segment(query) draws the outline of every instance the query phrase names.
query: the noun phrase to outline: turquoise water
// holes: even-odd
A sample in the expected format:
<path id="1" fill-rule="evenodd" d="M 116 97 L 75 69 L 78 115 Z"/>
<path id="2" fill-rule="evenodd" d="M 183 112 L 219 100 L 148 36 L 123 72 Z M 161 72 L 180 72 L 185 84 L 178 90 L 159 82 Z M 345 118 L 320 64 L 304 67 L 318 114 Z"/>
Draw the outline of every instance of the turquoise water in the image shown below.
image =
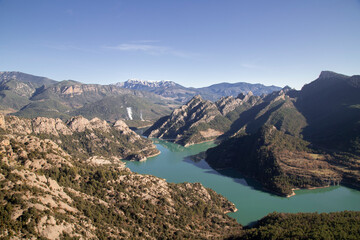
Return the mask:
<path id="1" fill-rule="evenodd" d="M 289 212 L 293 213 L 300 212 L 330 212 L 348 210 L 353 210 L 360 211 L 360 192 L 346 187 L 340 186 L 311 190 L 301 190 L 295 191 L 296 195 L 290 198 L 285 198 L 261 191 L 260 186 L 253 181 L 243 178 L 238 172 L 231 170 L 226 170 L 219 172 L 213 169 L 203 160 L 196 162 L 192 161 L 189 157 L 216 145 L 210 142 L 199 144 L 185 148 L 179 145 L 159 140 L 155 140 L 157 147 L 162 153 L 158 156 L 150 158 L 144 162 L 128 162 L 127 165 L 133 172 L 144 174 L 149 174 L 164 178 L 169 182 L 179 183 L 182 182 L 199 182 L 221 194 L 234 203 L 239 211 L 228 215 L 236 219 L 240 224 L 246 225 L 259 219 L 271 212 Z"/>

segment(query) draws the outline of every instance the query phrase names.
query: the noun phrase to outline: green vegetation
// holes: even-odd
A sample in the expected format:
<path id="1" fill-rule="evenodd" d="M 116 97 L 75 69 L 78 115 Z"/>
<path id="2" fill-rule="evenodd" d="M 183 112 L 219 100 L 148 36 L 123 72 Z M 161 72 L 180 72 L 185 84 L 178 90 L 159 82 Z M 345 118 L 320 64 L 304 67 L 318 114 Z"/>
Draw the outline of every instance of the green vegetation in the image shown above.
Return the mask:
<path id="1" fill-rule="evenodd" d="M 85 104 L 82 108 L 76 110 L 71 113 L 73 115 L 81 115 L 89 119 L 96 117 L 110 121 L 114 121 L 118 119 L 129 119 L 127 108 L 131 106 L 132 112 L 132 116 L 134 120 L 139 120 L 143 119 L 150 120 L 155 120 L 162 116 L 170 114 L 170 109 L 163 104 L 156 103 L 149 99 L 143 99 L 133 95 L 129 94 L 124 94 L 124 95 L 113 97 L 106 97 L 96 102 L 92 103 Z"/>
<path id="2" fill-rule="evenodd" d="M 324 213 L 319 214 L 317 213 L 300 213 L 294 214 L 276 213 L 272 213 L 257 222 L 255 226 L 246 230 L 244 235 L 238 237 L 228 238 L 231 239 L 247 240 L 254 239 L 294 239 L 298 240 L 303 239 L 360 239 L 360 212 L 354 212 L 344 211 L 346 212 L 328 213 L 330 214 Z"/>
<path id="3" fill-rule="evenodd" d="M 122 139 L 114 132 L 87 131 L 80 133 L 75 133 L 71 136 L 62 136 L 58 138 L 53 136 L 41 135 L 40 139 L 34 136 L 10 135 L 3 131 L 2 140 L 6 142 L 0 149 L 0 188 L 7 191 L 0 191 L 0 238 L 12 237 L 19 238 L 40 238 L 46 236 L 46 232 L 51 231 L 59 235 L 61 239 L 76 239 L 80 236 L 85 238 L 112 239 L 122 238 L 131 239 L 149 238 L 166 239 L 206 239 L 241 234 L 242 226 L 223 212 L 234 210 L 234 206 L 223 197 L 197 183 L 193 184 L 188 183 L 178 184 L 168 183 L 164 180 L 152 176 L 140 175 L 131 172 L 116 161 L 112 164 L 96 165 L 87 161 L 88 155 L 110 156 L 116 151 L 116 147 L 112 148 L 111 142 L 107 147 L 94 145 L 93 141 L 88 141 L 87 136 L 92 134 L 100 138 L 99 142 L 106 142 L 106 139 L 115 139 L 119 142 L 123 141 L 129 144 L 129 139 Z M 49 138 L 58 141 L 61 147 L 74 154 L 69 156 L 49 141 Z M 228 229 L 224 235 L 223 229 Z"/>
<path id="4" fill-rule="evenodd" d="M 312 152 L 308 147 L 309 143 L 301 139 L 284 133 L 271 126 L 265 126 L 255 134 L 247 135 L 241 135 L 235 138 L 231 138 L 223 142 L 218 146 L 207 151 L 207 156 L 206 160 L 213 168 L 221 168 L 232 167 L 237 169 L 247 176 L 254 177 L 262 183 L 266 189 L 281 195 L 288 195 L 292 193 L 292 188 L 297 187 L 301 187 L 309 185 L 319 186 L 319 181 L 312 179 L 301 178 L 291 175 L 285 174 L 279 165 L 277 160 L 279 155 L 285 151 L 292 152 L 296 151 L 303 152 Z"/>
<path id="5" fill-rule="evenodd" d="M 66 120 L 70 118 L 69 114 L 66 114 L 72 109 L 58 101 L 57 101 L 51 99 L 44 101 L 37 101 L 31 102 L 13 115 L 28 118 L 33 118 L 41 116 L 42 117 L 55 118 L 59 118 L 63 120 Z"/>

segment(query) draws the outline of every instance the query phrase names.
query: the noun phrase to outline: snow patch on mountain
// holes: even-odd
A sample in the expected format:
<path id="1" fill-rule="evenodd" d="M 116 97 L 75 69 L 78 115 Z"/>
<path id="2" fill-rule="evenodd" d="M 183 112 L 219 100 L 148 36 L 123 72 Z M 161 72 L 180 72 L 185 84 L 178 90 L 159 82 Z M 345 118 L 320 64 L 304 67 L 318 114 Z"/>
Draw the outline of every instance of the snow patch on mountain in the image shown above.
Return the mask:
<path id="1" fill-rule="evenodd" d="M 131 89 L 136 89 L 140 87 L 157 88 L 165 87 L 169 87 L 176 86 L 176 83 L 172 81 L 167 80 L 155 81 L 146 80 L 136 79 L 129 79 L 128 81 L 116 83 L 115 85 L 119 87 Z"/>

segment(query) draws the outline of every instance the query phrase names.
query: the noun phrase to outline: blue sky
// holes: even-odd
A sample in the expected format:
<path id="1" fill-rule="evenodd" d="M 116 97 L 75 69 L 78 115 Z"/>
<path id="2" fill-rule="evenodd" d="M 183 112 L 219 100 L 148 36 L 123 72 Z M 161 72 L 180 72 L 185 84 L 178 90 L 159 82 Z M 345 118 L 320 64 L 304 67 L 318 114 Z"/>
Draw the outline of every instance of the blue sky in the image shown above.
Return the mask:
<path id="1" fill-rule="evenodd" d="M 288 85 L 297 89 L 316 78 L 322 70 L 330 70 L 349 75 L 360 74 L 360 0 L 300 0 L 296 1 L 218 0 L 162 0 L 130 0 L 126 1 L 114 0 L 99 1 L 83 0 L 0 0 L 0 71 L 20 71 L 36 75 L 44 76 L 57 80 L 72 79 L 87 83 L 109 84 L 133 78 L 148 80 L 171 80 L 186 86 L 199 87 L 221 82 L 246 82 L 282 86 Z"/>

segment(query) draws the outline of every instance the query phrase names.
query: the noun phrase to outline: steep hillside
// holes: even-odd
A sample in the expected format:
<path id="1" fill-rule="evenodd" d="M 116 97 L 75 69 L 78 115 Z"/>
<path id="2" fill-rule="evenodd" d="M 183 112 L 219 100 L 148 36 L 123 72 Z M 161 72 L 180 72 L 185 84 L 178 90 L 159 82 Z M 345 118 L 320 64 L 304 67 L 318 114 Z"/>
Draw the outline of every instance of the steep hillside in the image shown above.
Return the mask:
<path id="1" fill-rule="evenodd" d="M 254 134 L 240 136 L 231 138 L 223 142 L 218 146 L 208 150 L 206 160 L 212 167 L 221 169 L 226 168 L 234 168 L 240 171 L 246 176 L 254 178 L 264 185 L 265 189 L 283 196 L 292 196 L 294 188 L 307 188 L 328 186 L 343 183 L 356 187 L 360 187 L 360 159 L 353 156 L 345 155 L 332 155 L 324 152 L 320 152 L 313 149 L 309 142 L 305 141 L 298 137 L 292 136 L 276 129 L 276 127 L 265 126 Z"/>
<path id="2" fill-rule="evenodd" d="M 213 140 L 222 135 L 230 129 L 232 123 L 231 118 L 227 116 L 230 112 L 237 111 L 242 111 L 250 107 L 257 102 L 257 98 L 250 93 L 246 96 L 242 95 L 237 98 L 229 97 L 220 99 L 218 102 L 214 103 L 210 101 L 202 99 L 200 95 L 194 97 L 186 104 L 172 112 L 170 116 L 161 118 L 143 134 L 151 138 L 159 138 L 178 143 L 185 146 L 205 141 Z"/>
<path id="3" fill-rule="evenodd" d="M 359 124 L 360 114 L 358 106 L 360 102 L 359 76 L 349 77 L 329 72 L 323 72 L 317 80 L 303 87 L 302 91 L 297 91 L 286 89 L 263 98 L 263 102 L 243 113 L 234 124 L 239 130 L 234 136 L 213 149 L 208 150 L 206 159 L 214 168 L 236 168 L 244 174 L 255 178 L 263 184 L 265 188 L 281 195 L 292 195 L 292 188 L 304 188 L 328 186 L 332 184 L 344 184 L 360 188 Z"/>
<path id="4" fill-rule="evenodd" d="M 164 116 L 170 114 L 171 110 L 164 103 L 154 102 L 150 100 L 146 100 L 145 98 L 140 98 L 131 94 L 123 94 L 119 96 L 106 97 L 96 102 L 86 104 L 82 107 L 70 113 L 72 115 L 82 115 L 88 118 L 98 117 L 112 122 L 118 119 L 133 120 L 140 120 L 142 121 L 147 120 L 156 121 L 160 116 Z"/>
<path id="5" fill-rule="evenodd" d="M 298 94 L 298 99 L 296 103 L 297 107 L 305 117 L 309 124 L 307 128 L 305 128 L 303 133 L 305 137 L 318 145 L 328 148 L 344 151 L 349 151 L 360 154 L 360 100 L 360 75 L 350 77 L 335 73 L 326 71 L 321 73 L 318 79 L 304 86 Z"/>
<path id="6" fill-rule="evenodd" d="M 235 98 L 231 96 L 222 98 L 214 103 L 207 100 L 203 100 L 200 96 L 196 96 L 185 105 L 178 109 L 174 110 L 170 116 L 162 118 L 144 133 L 146 136 L 165 139 L 184 145 L 188 145 L 214 139 L 221 136 L 222 138 L 234 135 L 246 133 L 254 133 L 265 124 L 268 125 L 275 125 L 280 129 L 290 134 L 298 136 L 303 128 L 307 125 L 306 120 L 294 106 L 294 99 L 285 94 L 290 90 L 286 88 L 263 97 L 254 96 L 250 91 L 247 95 L 240 94 Z"/>
<path id="7" fill-rule="evenodd" d="M 31 101 L 37 101 L 47 99 L 53 99 L 59 101 L 63 104 L 71 108 L 78 108 L 82 107 L 86 103 L 92 103 L 102 99 L 106 96 L 114 96 L 122 94 L 128 94 L 132 92 L 129 90 L 123 89 L 110 85 L 87 84 L 83 84 L 79 82 L 68 80 L 70 81 L 65 81 L 59 82 L 49 87 L 37 92 L 32 96 Z"/>
<path id="8" fill-rule="evenodd" d="M 143 160 L 150 156 L 160 153 L 155 147 L 150 140 L 144 139 L 128 128 L 126 124 L 120 120 L 116 121 L 112 126 L 98 118 L 94 118 L 90 121 L 82 116 L 73 117 L 65 123 L 59 119 L 39 117 L 32 119 L 25 119 L 12 116 L 5 116 L 0 115 L 0 120 L 6 133 L 20 135 L 24 134 L 29 135 L 34 135 L 40 138 L 46 139 L 50 139 L 55 142 L 64 150 L 69 154 L 78 157 L 87 158 L 103 156 L 114 159 Z"/>
<path id="9" fill-rule="evenodd" d="M 20 109 L 24 106 L 30 102 L 29 99 L 32 95 L 39 88 L 43 86 L 48 86 L 55 83 L 55 81 L 44 77 L 40 77 L 27 74 L 19 72 L 0 72 L 0 110 L 6 113 L 10 112 L 14 112 Z"/>
<path id="10" fill-rule="evenodd" d="M 116 156 L 127 151 L 132 152 L 128 145 L 124 148 L 114 146 L 121 141 L 121 136 L 126 137 L 121 144 L 131 144 L 139 146 L 143 152 L 149 146 L 147 141 L 139 142 L 140 137 L 135 135 L 120 121 L 112 127 L 97 119 L 89 121 L 79 117 L 73 119 L 66 124 L 59 120 L 40 118 L 29 120 L 3 116 L 0 120 L 0 217 L 0 238 L 29 239 L 147 239 L 182 239 L 186 238 L 197 239 L 222 238 L 227 236 L 241 234 L 242 227 L 224 213 L 236 210 L 235 206 L 223 197 L 197 183 L 172 184 L 153 176 L 132 173 Z M 106 139 L 101 139 L 100 131 L 104 137 L 107 133 Z M 112 146 L 117 152 L 108 151 Z"/>
<path id="11" fill-rule="evenodd" d="M 136 120 L 140 121 L 144 120 L 153 121 L 162 116 L 168 115 L 174 107 L 178 106 L 171 100 L 149 92 L 121 88 L 113 85 L 85 84 L 76 81 L 70 80 L 58 82 L 47 78 L 35 76 L 18 72 L 0 72 L 0 112 L 7 114 L 11 113 L 17 116 L 32 118 L 40 116 L 47 117 L 61 118 L 63 120 L 67 120 L 73 116 L 81 114 L 89 118 L 98 117 L 113 122 L 119 119 L 128 120 Z"/>

